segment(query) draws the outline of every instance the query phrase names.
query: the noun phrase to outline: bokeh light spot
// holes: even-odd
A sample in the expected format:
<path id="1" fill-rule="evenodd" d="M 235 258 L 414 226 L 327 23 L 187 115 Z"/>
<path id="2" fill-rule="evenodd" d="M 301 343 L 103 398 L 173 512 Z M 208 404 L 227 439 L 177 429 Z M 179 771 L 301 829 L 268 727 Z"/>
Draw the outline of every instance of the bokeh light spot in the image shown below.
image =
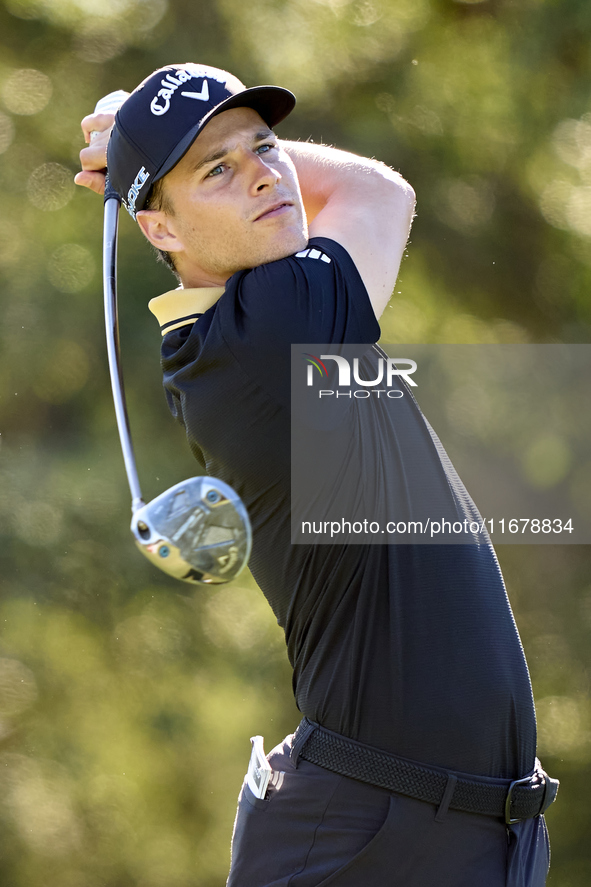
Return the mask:
<path id="1" fill-rule="evenodd" d="M 576 467 L 570 480 L 570 495 L 573 502 L 584 517 L 591 520 L 591 461 Z"/>
<path id="2" fill-rule="evenodd" d="M 424 311 L 417 305 L 411 301 L 403 299 L 395 299 L 390 303 L 393 310 L 395 322 L 394 327 L 394 334 L 388 333 L 388 342 L 393 341 L 405 343 L 420 341 L 425 334 L 428 321 Z"/>
<path id="3" fill-rule="evenodd" d="M 129 25 L 129 30 L 144 32 L 151 29 L 160 19 L 168 7 L 166 0 L 6 0 L 6 7 L 11 14 L 22 19 L 34 19 L 39 18 L 70 27 L 83 24 L 89 21 L 106 22 L 117 22 L 124 28 Z"/>
<path id="4" fill-rule="evenodd" d="M 376 23 L 381 17 L 381 15 L 372 2 L 365 2 L 358 4 L 353 18 L 354 24 L 361 27 L 368 27 Z"/>
<path id="5" fill-rule="evenodd" d="M 572 189 L 566 208 L 566 218 L 569 225 L 575 232 L 587 237 L 591 237 L 591 186 L 583 186 Z"/>
<path id="6" fill-rule="evenodd" d="M 553 434 L 547 434 L 535 440 L 525 451 L 522 462 L 524 473 L 531 484 L 537 488 L 549 488 L 562 481 L 567 474 L 571 466 L 572 458 L 571 452 L 567 442 L 562 438 Z"/>
<path id="7" fill-rule="evenodd" d="M 17 263 L 22 254 L 24 244 L 23 241 L 22 232 L 12 223 L 4 219 L 0 219 L 0 266 L 8 266 Z"/>
<path id="8" fill-rule="evenodd" d="M 218 592 L 206 602 L 203 615 L 203 626 L 205 633 L 216 646 L 223 648 L 232 648 L 244 651 L 249 650 L 262 641 L 269 629 L 269 613 L 261 594 L 249 589 L 232 587 Z"/>
<path id="9" fill-rule="evenodd" d="M 12 659 L 0 658 L 0 713 L 4 715 L 13 716 L 21 713 L 33 704 L 37 697 L 37 685 L 33 672 L 22 663 Z"/>
<path id="10" fill-rule="evenodd" d="M 163 657 L 173 657 L 185 648 L 188 642 L 181 626 L 176 624 L 170 617 L 162 614 L 157 615 L 148 611 L 138 616 L 130 617 L 117 625 L 114 631 L 114 636 L 117 650 L 128 659 L 140 662 L 142 658 L 153 660 L 155 655 Z"/>
<path id="11" fill-rule="evenodd" d="M 35 207 L 44 211 L 56 211 L 67 205 L 73 196 L 75 188 L 72 173 L 67 168 L 57 163 L 46 163 L 34 170 L 27 183 L 27 190 L 28 198 Z"/>
<path id="12" fill-rule="evenodd" d="M 489 221 L 495 208 L 495 197 L 491 187 L 482 177 L 472 176 L 465 179 L 449 180 L 443 183 L 438 194 L 439 200 L 436 209 L 441 220 L 451 227 L 465 234 L 478 234 Z"/>
<path id="13" fill-rule="evenodd" d="M 7 115 L 0 112 L 0 153 L 4 153 L 12 143 L 14 136 L 14 125 L 12 119 Z"/>
<path id="14" fill-rule="evenodd" d="M 458 429 L 458 433 L 468 436 L 475 436 L 485 439 L 490 429 L 490 424 L 495 418 L 493 398 L 485 386 L 476 382 L 465 385 L 461 385 L 454 390 L 448 400 L 446 411 L 449 420 Z"/>
<path id="15" fill-rule="evenodd" d="M 562 121 L 556 128 L 552 137 L 552 141 L 555 152 L 564 162 L 578 169 L 584 169 L 591 166 L 591 115 L 587 114 L 580 120 L 568 119 Z"/>
<path id="16" fill-rule="evenodd" d="M 114 58 L 123 52 L 126 46 L 121 34 L 117 32 L 116 28 L 89 26 L 75 34 L 74 50 L 79 58 L 86 62 L 99 64 Z"/>
<path id="17" fill-rule="evenodd" d="M 22 839 L 33 850 L 48 856 L 60 856 L 71 851 L 78 846 L 80 838 L 79 825 L 74 812 L 67 780 L 58 764 L 48 761 L 38 761 L 20 754 L 4 754 L 0 760 L 0 766 L 4 763 L 6 784 L 2 798 Z"/>
<path id="18" fill-rule="evenodd" d="M 13 521 L 17 535 L 24 541 L 33 546 L 46 547 L 54 544 L 60 538 L 62 527 L 62 513 L 48 503 L 36 501 L 24 501 L 14 506 Z"/>
<path id="19" fill-rule="evenodd" d="M 59 291 L 72 293 L 80 291 L 89 284 L 93 277 L 95 269 L 95 263 L 89 250 L 77 244 L 64 244 L 53 253 L 48 264 L 48 275 L 51 282 Z"/>
<path id="20" fill-rule="evenodd" d="M 33 20 L 39 17 L 41 13 L 40 5 L 32 0 L 6 0 L 5 4 L 8 12 L 14 16 L 26 20 Z"/>
<path id="21" fill-rule="evenodd" d="M 562 179 L 555 179 L 548 184 L 543 190 L 540 196 L 540 207 L 542 214 L 548 223 L 557 228 L 564 229 L 569 227 L 566 217 L 566 208 L 569 202 L 573 189 L 573 185 Z"/>
<path id="22" fill-rule="evenodd" d="M 448 318 L 441 327 L 438 339 L 442 342 L 461 344 L 495 343 L 496 339 L 494 329 L 480 318 L 467 314 L 457 314 Z"/>
<path id="23" fill-rule="evenodd" d="M 415 105 L 409 117 L 409 122 L 418 128 L 423 134 L 435 136 L 443 134 L 443 129 L 440 117 L 432 110 L 422 105 Z"/>
<path id="24" fill-rule="evenodd" d="M 589 713 L 587 701 L 579 700 L 566 696 L 551 696 L 539 700 L 536 705 L 538 728 L 538 735 L 540 754 L 562 755 L 573 751 L 589 744 L 591 737 L 589 730 Z"/>
<path id="25" fill-rule="evenodd" d="M 35 382 L 33 390 L 40 399 L 48 403 L 60 404 L 66 401 L 83 387 L 87 380 L 89 371 L 89 362 L 86 352 L 78 343 L 68 340 L 62 340 L 57 342 L 52 350 L 45 359 L 44 365 Z"/>
<path id="26" fill-rule="evenodd" d="M 2 98 L 7 109 L 16 115 L 30 116 L 38 113 L 46 107 L 52 95 L 52 83 L 48 76 L 35 69 L 19 69 L 11 73 L 4 83 L 1 90 Z"/>

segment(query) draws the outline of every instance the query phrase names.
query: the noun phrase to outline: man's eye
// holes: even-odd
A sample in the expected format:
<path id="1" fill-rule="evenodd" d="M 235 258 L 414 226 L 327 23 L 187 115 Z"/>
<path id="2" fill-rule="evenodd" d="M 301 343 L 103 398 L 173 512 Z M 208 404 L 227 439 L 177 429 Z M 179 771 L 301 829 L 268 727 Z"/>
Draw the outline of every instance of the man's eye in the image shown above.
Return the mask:
<path id="1" fill-rule="evenodd" d="M 208 172 L 207 177 L 213 177 L 218 175 L 222 172 L 224 168 L 222 164 L 220 164 Z"/>
<path id="2" fill-rule="evenodd" d="M 265 144 L 258 146 L 256 150 L 258 154 L 259 153 L 265 153 L 272 149 L 276 147 L 276 145 L 274 144 Z"/>

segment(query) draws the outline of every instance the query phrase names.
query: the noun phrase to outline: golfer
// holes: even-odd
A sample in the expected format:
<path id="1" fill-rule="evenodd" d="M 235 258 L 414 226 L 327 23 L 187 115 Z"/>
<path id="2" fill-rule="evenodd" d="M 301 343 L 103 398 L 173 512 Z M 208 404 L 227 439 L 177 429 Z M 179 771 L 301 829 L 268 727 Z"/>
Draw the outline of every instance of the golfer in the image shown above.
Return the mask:
<path id="1" fill-rule="evenodd" d="M 536 760 L 536 723 L 529 674 L 495 554 L 489 542 L 450 545 L 290 544 L 290 347 L 292 343 L 375 344 L 380 336 L 379 318 L 392 294 L 414 211 L 414 191 L 397 173 L 380 163 L 325 146 L 279 140 L 273 129 L 295 106 L 291 92 L 271 85 L 247 89 L 229 73 L 191 63 L 164 67 L 147 78 L 124 103 L 116 116 L 92 115 L 82 121 L 84 134 L 101 133 L 82 152 L 77 183 L 101 193 L 106 165 L 112 185 L 146 237 L 173 270 L 181 285 L 150 303 L 161 327 L 164 383 L 171 412 L 185 426 L 190 448 L 209 473 L 231 484 L 247 506 L 253 527 L 252 572 L 285 632 L 296 700 L 304 718 L 296 731 L 268 755 L 269 773 L 255 756 L 242 789 L 234 831 L 228 887 L 543 887 L 550 860 L 544 813 L 558 788 Z M 461 516 L 474 506 L 418 408 L 403 397 L 406 406 L 390 429 L 380 428 L 378 414 L 356 426 L 360 445 L 377 455 L 385 438 L 401 442 L 394 470 L 410 484 L 436 489 Z"/>

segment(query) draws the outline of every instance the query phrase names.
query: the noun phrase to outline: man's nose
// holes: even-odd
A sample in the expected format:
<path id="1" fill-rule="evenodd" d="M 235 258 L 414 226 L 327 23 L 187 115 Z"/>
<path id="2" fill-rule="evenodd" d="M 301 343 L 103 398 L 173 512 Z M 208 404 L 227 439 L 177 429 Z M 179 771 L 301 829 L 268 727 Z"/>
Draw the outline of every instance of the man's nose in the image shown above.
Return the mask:
<path id="1" fill-rule="evenodd" d="M 252 154 L 250 160 L 251 189 L 255 192 L 259 192 L 263 190 L 267 187 L 272 187 L 276 185 L 280 182 L 282 177 L 279 171 L 269 164 L 265 162 L 263 155 Z"/>

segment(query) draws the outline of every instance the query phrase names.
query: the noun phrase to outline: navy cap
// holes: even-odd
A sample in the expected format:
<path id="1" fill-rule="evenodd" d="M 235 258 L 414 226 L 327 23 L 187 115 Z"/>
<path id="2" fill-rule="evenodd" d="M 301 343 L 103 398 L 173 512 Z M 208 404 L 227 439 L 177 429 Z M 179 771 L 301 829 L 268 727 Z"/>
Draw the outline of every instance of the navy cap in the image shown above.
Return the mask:
<path id="1" fill-rule="evenodd" d="M 166 66 L 153 73 L 140 84 L 121 106 L 117 114 L 107 150 L 107 165 L 110 182 L 133 218 L 143 208 L 152 185 L 170 171 L 184 155 L 203 128 L 213 117 L 231 108 L 250 107 L 257 111 L 268 126 L 272 127 L 288 116 L 295 105 L 295 96 L 289 90 L 274 86 L 259 86 L 248 89 L 232 74 L 214 67 L 187 63 Z"/>

